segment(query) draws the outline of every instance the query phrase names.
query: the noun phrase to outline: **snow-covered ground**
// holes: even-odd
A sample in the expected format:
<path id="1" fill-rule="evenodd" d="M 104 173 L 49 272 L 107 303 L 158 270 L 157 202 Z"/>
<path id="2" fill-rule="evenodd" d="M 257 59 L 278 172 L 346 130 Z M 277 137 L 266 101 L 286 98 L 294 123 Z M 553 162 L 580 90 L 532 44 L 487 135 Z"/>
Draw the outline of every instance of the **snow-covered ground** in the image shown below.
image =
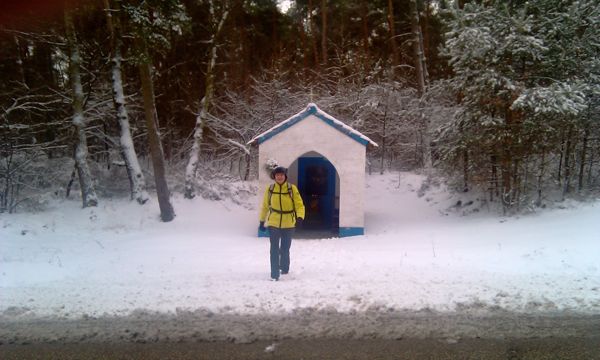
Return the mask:
<path id="1" fill-rule="evenodd" d="M 124 199 L 102 200 L 97 208 L 82 209 L 79 200 L 57 200 L 49 210 L 39 213 L 2 214 L 0 218 L 0 322 L 15 323 L 40 319 L 66 321 L 81 319 L 125 317 L 148 313 L 165 316 L 187 313 L 246 316 L 286 316 L 319 312 L 346 314 L 388 313 L 491 314 L 503 313 L 544 316 L 565 314 L 598 318 L 600 311 L 600 203 L 577 204 L 517 217 L 500 217 L 486 210 L 472 211 L 476 204 L 453 207 L 456 202 L 443 188 L 433 187 L 423 196 L 417 196 L 424 177 L 409 173 L 367 176 L 366 203 L 366 235 L 348 238 L 296 239 L 292 243 L 290 273 L 277 283 L 269 281 L 269 246 L 267 238 L 256 238 L 258 197 L 247 193 L 256 191 L 255 184 L 235 184 L 240 190 L 239 204 L 229 201 L 187 200 L 175 195 L 176 219 L 168 224 L 160 222 L 156 200 L 143 207 Z"/>

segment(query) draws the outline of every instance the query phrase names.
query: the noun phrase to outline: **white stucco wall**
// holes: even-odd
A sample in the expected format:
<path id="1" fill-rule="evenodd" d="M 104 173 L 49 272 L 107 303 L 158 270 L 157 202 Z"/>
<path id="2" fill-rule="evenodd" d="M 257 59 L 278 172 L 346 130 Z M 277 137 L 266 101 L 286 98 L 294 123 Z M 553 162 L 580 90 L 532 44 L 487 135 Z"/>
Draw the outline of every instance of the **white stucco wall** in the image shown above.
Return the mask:
<path id="1" fill-rule="evenodd" d="M 304 119 L 267 140 L 259 145 L 259 183 L 262 190 L 272 181 L 264 166 L 268 159 L 274 159 L 282 166 L 289 167 L 300 157 L 311 151 L 315 151 L 328 159 L 333 165 L 338 173 L 340 184 L 340 216 L 339 223 L 340 227 L 364 227 L 364 203 L 366 147 L 360 143 L 332 127 L 312 114 Z"/>

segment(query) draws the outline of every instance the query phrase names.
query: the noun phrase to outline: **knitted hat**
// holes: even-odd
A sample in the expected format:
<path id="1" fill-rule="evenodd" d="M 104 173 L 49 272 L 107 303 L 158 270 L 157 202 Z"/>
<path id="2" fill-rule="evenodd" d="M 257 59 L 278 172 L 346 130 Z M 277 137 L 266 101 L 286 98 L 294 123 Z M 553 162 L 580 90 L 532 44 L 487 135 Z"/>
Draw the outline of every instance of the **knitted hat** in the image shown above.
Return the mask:
<path id="1" fill-rule="evenodd" d="M 286 181 L 287 179 L 287 170 L 285 167 L 281 166 L 278 166 L 272 170 L 270 175 L 271 179 L 275 179 L 275 174 L 279 173 L 283 173 L 285 175 Z"/>

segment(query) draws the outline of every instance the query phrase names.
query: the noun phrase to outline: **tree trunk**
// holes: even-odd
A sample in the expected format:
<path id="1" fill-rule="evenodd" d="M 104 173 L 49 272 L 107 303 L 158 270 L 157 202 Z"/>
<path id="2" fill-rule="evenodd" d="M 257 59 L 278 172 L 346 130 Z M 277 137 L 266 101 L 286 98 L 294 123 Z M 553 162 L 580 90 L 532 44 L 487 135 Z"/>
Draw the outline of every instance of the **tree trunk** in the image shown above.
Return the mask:
<path id="1" fill-rule="evenodd" d="M 514 115 L 510 109 L 505 109 L 504 114 L 504 126 L 502 130 L 502 135 L 500 164 L 502 185 L 502 201 L 505 212 L 514 205 L 513 200 L 515 195 L 516 187 L 513 174 L 514 170 L 514 166 L 516 159 L 514 151 L 514 142 L 517 141 L 516 137 Z"/>
<path id="2" fill-rule="evenodd" d="M 500 164 L 502 184 L 501 185 L 501 198 L 504 210 L 508 210 L 512 205 L 511 201 L 512 193 L 513 189 L 511 184 L 512 176 L 511 170 L 512 158 L 510 152 L 505 148 L 503 152 Z"/>
<path id="3" fill-rule="evenodd" d="M 303 54 L 303 64 L 305 75 L 307 75 L 307 72 L 309 68 L 309 59 L 310 55 L 309 54 L 310 50 L 307 44 L 306 33 L 304 29 L 303 21 L 301 19 L 296 26 L 300 35 L 300 40 L 302 48 Z"/>
<path id="4" fill-rule="evenodd" d="M 395 26 L 395 20 L 393 4 L 393 0 L 388 0 L 388 13 L 387 17 L 390 34 L 390 39 L 389 39 L 392 51 L 393 61 L 392 65 L 394 70 L 393 73 L 396 73 L 396 68 L 399 64 L 399 54 L 397 45 L 396 41 Z"/>
<path id="5" fill-rule="evenodd" d="M 582 142 L 582 147 L 580 157 L 580 164 L 578 178 L 578 193 L 580 193 L 583 189 L 585 166 L 587 151 L 588 143 L 590 132 L 590 128 L 588 123 L 584 130 L 584 134 Z"/>
<path id="6" fill-rule="evenodd" d="M 432 140 L 429 131 L 429 118 L 423 114 L 422 106 L 419 101 L 419 110 L 420 116 L 422 123 L 421 139 L 422 143 L 422 161 L 423 167 L 426 173 L 430 174 L 433 168 L 432 158 L 431 151 L 431 144 Z"/>
<path id="7" fill-rule="evenodd" d="M 314 27 L 313 18 L 313 5 L 312 0 L 308 0 L 308 18 L 310 33 L 310 40 L 312 45 L 313 53 L 315 64 L 315 68 L 318 69 L 319 67 L 319 62 L 320 64 L 319 57 L 317 47 L 316 32 Z"/>
<path id="8" fill-rule="evenodd" d="M 428 83 L 428 77 L 424 53 L 423 36 L 420 24 L 418 10 L 416 0 L 410 0 L 411 21 L 411 25 L 413 36 L 413 44 L 415 68 L 416 70 L 417 86 L 418 92 L 421 97 L 425 94 Z M 420 117 L 423 122 L 422 127 L 422 139 L 423 145 L 422 154 L 423 158 L 422 159 L 423 167 L 426 172 L 430 172 L 432 168 L 431 151 L 430 146 L 431 142 L 429 134 L 429 122 L 427 117 L 423 116 L 421 102 L 419 102 L 419 107 Z"/>
<path id="9" fill-rule="evenodd" d="M 538 171 L 537 182 L 536 181 L 537 196 L 535 201 L 535 205 L 539 208 L 542 204 L 542 196 L 543 182 L 543 178 L 545 170 L 545 158 L 546 152 L 545 150 L 542 152 L 540 166 Z"/>
<path id="10" fill-rule="evenodd" d="M 423 77 L 426 88 L 429 84 L 429 75 L 427 67 L 427 59 L 425 49 L 424 41 L 424 37 L 422 29 L 422 28 L 419 24 L 418 28 L 419 32 L 419 44 L 421 56 L 420 57 L 421 64 L 421 68 L 423 72 Z"/>
<path id="11" fill-rule="evenodd" d="M 369 43 L 369 37 L 368 14 L 368 0 L 362 0 L 361 3 L 361 9 L 362 17 L 361 21 L 362 33 L 362 39 L 363 61 L 363 70 L 366 69 L 369 62 L 369 53 L 370 55 L 369 48 L 370 48 Z"/>
<path id="12" fill-rule="evenodd" d="M 490 195 L 490 202 L 494 201 L 494 196 L 498 197 L 499 195 L 499 186 L 498 173 L 497 156 L 495 155 L 491 155 L 490 161 L 491 165 L 491 172 Z"/>
<path id="13" fill-rule="evenodd" d="M 521 163 L 517 156 L 512 160 L 512 176 L 511 185 L 512 189 L 511 196 L 511 204 L 515 204 L 517 206 L 517 210 L 519 210 L 520 200 L 520 193 L 522 184 L 521 183 L 521 176 L 519 171 L 520 163 Z"/>
<path id="14" fill-rule="evenodd" d="M 430 23 L 429 21 L 431 17 L 431 7 L 430 0 L 425 0 L 424 4 L 425 10 L 424 23 L 422 27 L 421 26 L 422 32 L 422 47 L 424 54 L 424 58 L 427 59 L 430 52 L 430 44 L 431 40 L 430 33 Z"/>
<path id="15" fill-rule="evenodd" d="M 72 102 L 73 112 L 72 123 L 76 133 L 76 137 L 74 153 L 74 158 L 79 178 L 83 208 L 88 207 L 97 206 L 98 200 L 88 163 L 88 156 L 87 137 L 85 127 L 86 126 L 84 117 L 83 108 L 84 97 L 80 74 L 81 60 L 72 17 L 68 9 L 65 12 L 65 25 L 67 40 L 69 47 L 70 54 L 69 61 L 69 79 L 72 90 Z"/>
<path id="16" fill-rule="evenodd" d="M 381 155 L 380 174 L 383 175 L 384 173 L 384 169 L 385 165 L 384 162 L 386 150 L 386 136 L 387 114 L 387 103 L 389 99 L 387 96 L 386 101 L 386 108 L 384 112 L 382 128 L 382 132 L 381 151 Z"/>
<path id="17" fill-rule="evenodd" d="M 571 163 L 572 139 L 573 125 L 569 125 L 567 135 L 565 148 L 564 163 L 564 175 L 563 190 L 562 195 L 564 200 L 566 194 L 570 192 L 570 188 L 571 184 L 570 182 L 571 178 Z"/>
<path id="18" fill-rule="evenodd" d="M 193 142 L 186 168 L 184 198 L 191 199 L 195 197 L 195 193 L 194 184 L 199 161 L 204 128 L 214 94 L 214 83 L 218 44 L 217 43 L 217 38 L 223 27 L 229 12 L 225 10 L 222 15 L 220 20 L 216 27 L 211 39 L 211 49 L 207 67 L 205 83 L 205 94 L 200 103 L 200 111 L 196 118 L 196 121 L 193 138 Z"/>
<path id="19" fill-rule="evenodd" d="M 3 144 L 1 150 L 3 154 L 2 165 L 0 169 L 0 176 L 3 180 L 0 184 L 2 184 L 2 190 L 0 190 L 0 213 L 2 213 L 9 210 L 9 206 L 11 187 L 13 186 L 12 165 L 14 153 L 14 149 L 12 145 L 12 141 L 8 140 L 10 135 L 2 138 Z"/>
<path id="20" fill-rule="evenodd" d="M 469 160 L 468 151 L 469 150 L 465 149 L 462 151 L 463 159 L 463 192 L 468 192 L 469 190 L 469 172 L 468 174 L 469 166 Z"/>
<path id="21" fill-rule="evenodd" d="M 592 176 L 593 170 L 593 166 L 595 161 L 594 156 L 595 153 L 592 151 L 591 150 L 588 162 L 589 166 L 588 164 L 587 183 L 587 184 L 590 189 L 594 181 Z"/>
<path id="22" fill-rule="evenodd" d="M 193 199 L 195 196 L 195 188 L 194 184 L 200 156 L 200 152 L 205 122 L 208 110 L 208 103 L 207 98 L 208 94 L 205 94 L 200 103 L 200 112 L 196 117 L 196 121 L 193 138 L 193 141 L 188 161 L 185 172 L 185 178 L 184 197 L 187 199 Z M 208 76 L 207 77 L 206 86 L 208 89 L 209 85 Z"/>
<path id="23" fill-rule="evenodd" d="M 23 86 L 27 88 L 28 86 L 26 77 L 25 72 L 25 65 L 23 57 L 22 47 L 18 38 L 15 34 L 13 37 L 15 45 L 16 63 L 17 65 L 18 77 Z"/>
<path id="24" fill-rule="evenodd" d="M 322 22 L 321 33 L 321 43 L 322 59 L 322 63 L 325 67 L 327 64 L 328 57 L 327 44 L 327 0 L 322 0 L 321 7 Z"/>
<path id="25" fill-rule="evenodd" d="M 420 27 L 418 10 L 416 0 L 410 0 L 411 22 L 411 27 L 413 35 L 413 46 L 415 67 L 416 73 L 417 87 L 420 97 L 424 94 L 427 83 L 426 82 L 427 77 L 426 74 L 425 60 L 424 56 L 423 47 L 422 32 Z"/>
<path id="26" fill-rule="evenodd" d="M 171 221 L 175 216 L 174 210 L 170 201 L 170 194 L 166 178 L 166 173 L 163 149 L 160 141 L 160 137 L 158 125 L 158 118 L 155 105 L 151 69 L 147 47 L 143 39 L 138 39 L 140 42 L 140 47 L 143 53 L 142 60 L 139 65 L 139 69 L 142 86 L 143 99 L 150 151 L 152 160 L 157 194 L 162 221 L 167 222 Z"/>
<path id="27" fill-rule="evenodd" d="M 413 36 L 413 43 L 414 57 L 417 81 L 418 90 L 420 97 L 425 94 L 428 83 L 428 74 L 427 70 L 424 50 L 423 37 L 416 0 L 410 0 L 411 20 L 411 25 Z M 423 114 L 421 101 L 419 101 L 419 108 L 420 118 L 423 122 L 422 127 L 422 140 L 423 144 L 422 155 L 422 164 L 426 172 L 430 172 L 432 168 L 431 151 L 431 140 L 429 134 L 429 122 L 428 117 Z"/>
<path id="28" fill-rule="evenodd" d="M 251 158 L 250 154 L 246 154 L 244 157 L 245 168 L 244 173 L 243 180 L 246 181 L 249 179 L 250 173 L 251 162 Z"/>
<path id="29" fill-rule="evenodd" d="M 562 184 L 562 172 L 564 153 L 565 145 L 564 128 L 561 132 L 561 141 L 560 152 L 558 162 L 557 176 L 556 180 L 558 184 Z"/>
<path id="30" fill-rule="evenodd" d="M 111 38 L 112 66 L 112 86 L 113 100 L 116 112 L 116 116 L 120 131 L 120 153 L 125 163 L 130 185 L 131 195 L 131 199 L 135 199 L 139 204 L 143 204 L 147 202 L 149 198 L 146 188 L 146 183 L 145 178 L 138 160 L 131 134 L 128 113 L 123 88 L 121 64 L 122 59 L 121 50 L 122 43 L 121 34 L 120 11 L 120 0 L 115 0 L 115 16 L 113 21 L 112 11 L 109 0 L 104 0 L 104 5 L 107 17 L 107 24 Z"/>

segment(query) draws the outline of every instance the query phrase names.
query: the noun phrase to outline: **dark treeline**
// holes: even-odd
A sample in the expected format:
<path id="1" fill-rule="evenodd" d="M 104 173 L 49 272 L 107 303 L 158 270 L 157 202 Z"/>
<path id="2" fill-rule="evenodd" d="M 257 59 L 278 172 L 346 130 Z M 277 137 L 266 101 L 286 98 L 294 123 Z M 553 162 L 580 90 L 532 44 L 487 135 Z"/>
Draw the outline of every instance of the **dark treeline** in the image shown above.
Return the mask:
<path id="1" fill-rule="evenodd" d="M 98 201 L 97 191 L 110 191 L 105 180 L 118 175 L 128 181 L 131 197 L 143 205 L 148 198 L 148 185 L 157 191 L 163 220 L 170 220 L 174 213 L 169 201 L 169 182 L 191 199 L 218 175 L 247 180 L 255 176 L 256 158 L 246 144 L 251 138 L 313 102 L 378 142 L 380 147 L 369 152 L 369 170 L 382 172 L 388 169 L 418 170 L 441 174 L 460 191 L 485 191 L 487 201 L 499 202 L 506 211 L 543 205 L 546 198 L 594 194 L 600 187 L 600 152 L 598 112 L 599 76 L 599 6 L 593 0 L 482 1 L 400 0 L 294 0 L 286 13 L 280 10 L 276 1 L 214 0 L 96 0 L 80 1 L 26 2 L 3 13 L 0 34 L 0 101 L 2 116 L 0 127 L 0 212 L 13 211 L 33 194 L 47 192 L 59 183 L 68 197 L 74 183 L 81 190 L 83 206 L 94 206 Z"/>

